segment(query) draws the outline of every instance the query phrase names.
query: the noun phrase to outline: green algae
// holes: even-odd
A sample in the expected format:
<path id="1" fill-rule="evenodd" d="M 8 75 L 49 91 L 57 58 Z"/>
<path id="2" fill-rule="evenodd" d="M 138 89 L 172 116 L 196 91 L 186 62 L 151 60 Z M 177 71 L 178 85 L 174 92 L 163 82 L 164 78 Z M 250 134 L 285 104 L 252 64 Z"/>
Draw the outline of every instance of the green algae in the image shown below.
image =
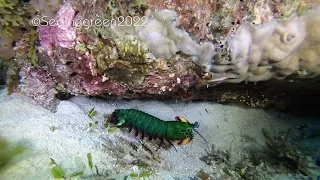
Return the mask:
<path id="1" fill-rule="evenodd" d="M 93 174 L 93 166 L 92 157 L 91 153 L 87 153 L 87 155 L 88 165 L 92 172 Z"/>
<path id="2" fill-rule="evenodd" d="M 17 47 L 15 51 L 16 52 L 15 59 L 20 62 L 22 63 L 24 62 L 28 62 L 33 66 L 38 67 L 37 46 L 36 48 L 37 36 L 37 31 L 35 30 L 30 30 L 30 31 L 24 34 L 19 42 Z"/>
<path id="3" fill-rule="evenodd" d="M 81 53 L 81 54 L 85 54 L 86 51 L 87 53 L 87 49 L 86 44 L 79 41 L 76 41 L 75 50 Z"/>
<path id="4" fill-rule="evenodd" d="M 136 173 L 130 173 L 130 177 L 134 179 L 138 178 L 140 176 Z"/>
<path id="5" fill-rule="evenodd" d="M 0 169 L 1 169 L 8 165 L 13 159 L 15 157 L 23 153 L 24 149 L 21 145 L 9 143 L 8 141 L 2 138 L 0 138 Z"/>
<path id="6" fill-rule="evenodd" d="M 112 29 L 113 26 L 124 26 L 125 31 L 129 31 L 133 33 L 134 31 L 134 25 L 128 25 L 125 21 L 126 18 L 133 19 L 137 17 L 141 17 L 144 16 L 144 13 L 147 8 L 145 0 L 136 0 L 132 1 L 126 0 L 109 0 L 111 1 L 104 2 L 100 4 L 98 10 L 93 13 L 97 15 L 91 18 L 97 18 L 97 17 L 103 21 L 103 23 L 93 25 L 86 29 L 86 32 L 90 34 L 95 37 L 101 37 L 104 39 L 111 39 L 115 40 L 115 37 L 118 37 L 116 31 L 115 33 Z M 87 0 L 81 4 L 91 5 L 95 3 L 95 1 L 91 2 L 87 2 Z M 89 17 L 91 15 L 87 13 L 82 15 L 85 17 Z"/>
<path id="7" fill-rule="evenodd" d="M 52 177 L 57 178 L 64 178 L 65 176 L 65 171 L 56 163 L 54 159 L 50 158 L 50 166 L 51 166 L 50 170 Z"/>
<path id="8" fill-rule="evenodd" d="M 91 119 L 95 116 L 97 115 L 97 110 L 96 112 L 95 108 L 91 108 L 93 109 L 90 109 L 88 113 L 88 117 Z"/>
<path id="9" fill-rule="evenodd" d="M 15 29 L 20 27 L 24 27 L 26 24 L 26 18 L 25 20 L 26 13 L 26 9 L 21 1 L 15 0 L 0 0 L 0 16 L 2 17 L 0 21 L 0 37 L 10 37 Z"/>
<path id="10" fill-rule="evenodd" d="M 32 65 L 30 66 L 38 67 L 37 46 L 36 48 L 37 34 L 36 30 L 30 30 L 30 31 L 24 34 L 20 40 L 15 50 L 16 55 L 15 55 L 14 59 L 8 62 L 9 66 L 9 68 L 7 72 L 7 78 L 8 94 L 11 94 L 19 91 L 18 87 L 19 81 L 19 70 L 23 65 L 25 63 L 29 63 Z"/>
<path id="11" fill-rule="evenodd" d="M 145 63 L 146 59 L 145 55 L 145 51 L 143 46 L 139 39 L 135 38 L 123 38 L 118 41 L 117 45 L 119 52 L 119 58 L 123 60 L 133 62 L 131 63 L 141 64 Z"/>
<path id="12" fill-rule="evenodd" d="M 99 172 L 97 165 L 94 165 L 93 162 L 91 153 L 87 153 L 86 155 L 87 161 L 88 166 L 92 173 L 93 174 L 87 175 L 85 175 L 85 169 L 78 170 L 74 172 L 69 174 L 60 166 L 56 163 L 54 159 L 50 158 L 50 171 L 51 175 L 53 178 L 66 179 L 70 179 L 78 177 L 79 178 L 89 179 L 93 178 L 95 179 L 100 177 L 103 178 L 107 178 L 107 175 L 101 175 Z M 93 172 L 93 168 L 95 168 L 95 173 Z M 85 168 L 85 167 L 86 166 L 82 167 Z"/>
<path id="13" fill-rule="evenodd" d="M 107 5 L 106 9 L 107 15 L 107 17 L 112 18 L 116 18 L 120 16 L 125 16 L 129 15 L 133 16 L 138 15 L 143 15 L 145 9 L 147 5 L 145 0 L 136 0 L 132 1 L 124 0 L 110 0 Z"/>
<path id="14" fill-rule="evenodd" d="M 78 42 L 76 46 L 77 50 L 84 54 L 88 52 L 92 61 L 91 64 L 91 71 L 94 76 L 103 76 L 109 78 L 105 80 L 113 80 L 124 83 L 131 88 L 142 83 L 146 74 L 149 72 L 149 65 L 146 61 L 146 52 L 143 46 L 139 40 L 132 38 L 128 37 L 124 37 L 115 42 L 111 41 L 113 40 L 99 39 L 95 42 L 86 44 L 82 42 Z"/>

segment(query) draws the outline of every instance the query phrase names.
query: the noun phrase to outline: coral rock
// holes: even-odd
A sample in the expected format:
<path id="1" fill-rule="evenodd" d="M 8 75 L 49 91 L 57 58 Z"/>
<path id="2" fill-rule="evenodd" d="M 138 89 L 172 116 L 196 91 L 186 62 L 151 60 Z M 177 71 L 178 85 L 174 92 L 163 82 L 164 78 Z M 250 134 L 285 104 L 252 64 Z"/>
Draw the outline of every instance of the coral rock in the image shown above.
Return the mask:
<path id="1" fill-rule="evenodd" d="M 221 1 L 203 1 L 187 0 L 157 1 L 149 0 L 145 3 L 124 1 L 100 1 L 73 1 L 63 2 L 55 15 L 55 25 L 38 27 L 39 48 L 32 43 L 25 46 L 19 44 L 17 49 L 21 49 L 21 53 L 15 56 L 20 60 L 24 53 L 29 58 L 28 52 L 34 54 L 36 47 L 40 67 L 34 67 L 29 64 L 21 75 L 32 78 L 36 85 L 43 81 L 37 80 L 46 73 L 50 74 L 48 86 L 44 87 L 39 86 L 39 94 L 45 94 L 43 88 L 54 94 L 49 90 L 53 87 L 60 92 L 78 95 L 89 95 L 122 98 L 181 98 L 185 100 L 192 99 L 213 99 L 220 102 L 236 102 L 255 107 L 266 107 L 275 102 L 277 92 L 283 92 L 283 88 L 277 87 L 279 81 L 286 86 L 293 82 L 292 86 L 300 90 L 301 83 L 313 88 L 312 84 L 320 73 L 319 59 L 320 49 L 320 31 L 318 25 L 320 21 L 320 6 L 316 6 L 308 1 L 295 0 L 290 3 L 279 1 L 235 1 L 231 0 Z M 83 24 L 74 24 L 75 20 L 80 23 L 83 18 L 95 20 L 100 17 L 114 24 L 101 26 L 94 24 L 87 26 Z M 130 24 L 130 18 L 137 20 L 136 25 Z M 50 7 L 54 9 L 58 7 L 55 0 Z M 51 99 L 52 95 L 43 95 L 44 99 Z M 34 7 L 42 3 L 33 0 Z M 273 82 L 274 91 L 269 89 L 272 85 L 267 82 Z M 245 84 L 252 81 L 259 84 Z M 51 100 L 45 102 L 42 104 L 50 104 Z M 32 88 L 30 84 L 26 83 L 28 87 Z M 29 92 L 30 96 L 36 96 Z"/>
<path id="2" fill-rule="evenodd" d="M 48 69 L 42 68 L 34 68 L 27 65 L 23 66 L 20 72 L 20 76 L 22 76 L 21 83 L 21 92 L 28 97 L 29 97 L 34 100 L 37 104 L 42 106 L 43 107 L 51 110 L 54 111 L 58 102 L 56 98 L 56 95 L 58 92 L 55 88 L 56 85 L 54 81 L 47 70 Z"/>

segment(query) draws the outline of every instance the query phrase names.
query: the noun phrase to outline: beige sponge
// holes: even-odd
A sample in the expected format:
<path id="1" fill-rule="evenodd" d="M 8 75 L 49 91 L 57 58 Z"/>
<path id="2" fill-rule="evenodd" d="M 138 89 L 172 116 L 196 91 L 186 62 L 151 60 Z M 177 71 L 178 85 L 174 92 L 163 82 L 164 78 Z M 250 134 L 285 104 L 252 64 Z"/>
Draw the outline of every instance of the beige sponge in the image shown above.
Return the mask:
<path id="1" fill-rule="evenodd" d="M 211 69 L 213 80 L 214 82 L 219 81 L 223 82 L 236 83 L 243 81 L 248 81 L 253 82 L 269 80 L 270 78 L 283 79 L 294 77 L 305 78 L 312 78 L 318 76 L 320 72 L 320 6 L 313 9 L 301 16 L 294 14 L 289 18 L 284 20 L 273 20 L 265 24 L 254 27 L 246 22 L 238 29 L 236 34 L 228 40 L 232 60 L 229 65 L 216 63 Z"/>

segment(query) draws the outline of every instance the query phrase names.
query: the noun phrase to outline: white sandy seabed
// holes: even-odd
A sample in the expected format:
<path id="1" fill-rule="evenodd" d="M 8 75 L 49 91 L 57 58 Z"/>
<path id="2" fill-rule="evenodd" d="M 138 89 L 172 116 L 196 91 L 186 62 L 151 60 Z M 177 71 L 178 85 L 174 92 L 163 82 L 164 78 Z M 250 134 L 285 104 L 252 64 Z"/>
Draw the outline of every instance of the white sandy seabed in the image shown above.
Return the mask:
<path id="1" fill-rule="evenodd" d="M 5 167 L 0 174 L 0 179 L 4 180 L 23 179 L 52 179 L 50 172 L 50 158 L 52 158 L 65 170 L 66 174 L 74 172 L 87 166 L 86 154 L 91 153 L 94 163 L 101 171 L 106 170 L 114 174 L 120 173 L 117 179 L 123 179 L 124 175 L 134 172 L 136 167 L 132 166 L 118 166 L 116 158 L 105 150 L 104 141 L 110 136 L 103 126 L 104 120 L 104 114 L 109 114 L 118 108 L 136 108 L 165 120 L 174 120 L 175 115 L 184 116 L 191 122 L 199 121 L 200 125 L 198 130 L 210 143 L 223 150 L 231 148 L 231 158 L 238 161 L 245 152 L 247 147 L 253 143 L 257 146 L 262 146 L 265 142 L 260 128 L 266 128 L 274 132 L 285 131 L 291 127 L 296 127 L 302 122 L 297 118 L 286 120 L 278 118 L 277 113 L 254 109 L 249 109 L 207 102 L 186 103 L 182 102 L 136 101 L 111 101 L 82 97 L 74 97 L 65 101 L 61 101 L 55 113 L 49 111 L 33 104 L 27 99 L 18 94 L 7 96 L 2 89 L 0 97 L 0 136 L 12 142 L 23 142 L 28 149 L 22 154 L 15 158 L 14 163 Z M 194 139 L 189 144 L 182 146 L 176 146 L 177 152 L 172 147 L 168 150 L 159 150 L 161 163 L 154 172 L 153 179 L 189 179 L 202 169 L 206 171 L 212 171 L 212 167 L 205 164 L 199 158 L 205 154 L 204 150 L 208 145 L 196 134 Z M 92 119 L 88 118 L 87 112 L 94 107 L 98 114 Z M 98 120 L 98 125 L 89 131 L 88 124 Z M 83 173 L 87 175 L 91 174 L 90 168 L 86 168 Z M 116 134 L 123 133 L 119 129 Z M 49 130 L 54 127 L 54 131 Z"/>

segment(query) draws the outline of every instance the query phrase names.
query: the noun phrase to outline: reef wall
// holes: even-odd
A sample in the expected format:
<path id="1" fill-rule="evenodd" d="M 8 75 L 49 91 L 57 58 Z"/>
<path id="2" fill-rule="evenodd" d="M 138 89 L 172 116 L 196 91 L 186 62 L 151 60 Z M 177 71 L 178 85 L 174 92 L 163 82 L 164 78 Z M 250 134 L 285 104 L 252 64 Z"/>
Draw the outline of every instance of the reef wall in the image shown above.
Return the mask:
<path id="1" fill-rule="evenodd" d="M 67 1 L 53 1 L 49 3 L 32 0 L 23 6 L 16 2 L 15 7 L 27 7 L 27 24 L 19 39 L 9 35 L 1 38 L 1 51 L 6 51 L 11 53 L 1 53 L 2 61 L 9 65 L 7 76 L 7 82 L 9 93 L 21 91 L 48 109 L 54 109 L 57 97 L 63 94 L 98 96 L 122 99 L 145 99 L 149 98 L 195 100 L 215 100 L 221 102 L 233 102 L 255 107 L 268 107 L 274 105 L 283 109 L 290 96 L 301 101 L 301 94 L 308 97 L 319 97 L 320 51 L 320 6 L 317 1 L 309 0 L 275 1 L 254 1 L 250 0 L 236 1 L 197 1 L 191 0 L 183 1 L 177 0 L 167 1 L 139 0 L 133 1 L 119 0 L 101 1 L 97 0 Z M 14 47 L 14 51 L 10 50 L 10 42 Z M 8 10 L 5 6 L 0 8 Z"/>

